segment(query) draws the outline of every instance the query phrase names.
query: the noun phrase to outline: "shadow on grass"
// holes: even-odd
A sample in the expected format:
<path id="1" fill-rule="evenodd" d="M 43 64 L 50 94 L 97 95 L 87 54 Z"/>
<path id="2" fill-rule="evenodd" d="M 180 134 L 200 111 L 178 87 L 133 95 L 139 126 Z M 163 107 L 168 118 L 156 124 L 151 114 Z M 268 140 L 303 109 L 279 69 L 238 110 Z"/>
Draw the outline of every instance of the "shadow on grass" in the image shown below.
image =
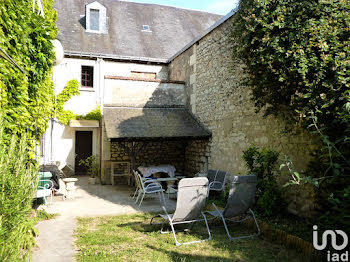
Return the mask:
<path id="1" fill-rule="evenodd" d="M 185 253 L 185 254 L 178 251 L 171 250 L 167 250 L 148 245 L 146 245 L 149 249 L 160 252 L 167 255 L 171 260 L 172 261 L 224 261 L 222 262 L 228 261 L 232 262 L 233 261 L 244 261 L 237 258 L 238 259 L 233 259 L 232 257 L 228 258 L 224 258 L 220 256 L 216 256 L 204 255 Z"/>
<path id="2" fill-rule="evenodd" d="M 80 250 L 77 257 L 79 261 L 193 261 L 257 261 L 261 262 L 270 261 L 303 261 L 296 252 L 288 250 L 280 245 L 271 243 L 261 238 L 254 238 L 241 240 L 229 241 L 225 231 L 219 221 L 213 222 L 210 228 L 212 233 L 212 240 L 190 245 L 175 246 L 174 239 L 172 233 L 168 234 L 160 234 L 161 225 L 149 225 L 152 214 L 138 214 L 136 215 L 130 215 L 111 217 L 85 218 L 80 218 L 78 222 L 78 228 L 76 234 L 77 240 L 76 244 Z M 203 221 L 195 225 L 192 229 L 185 233 L 181 232 L 177 233 L 178 240 L 182 242 L 208 238 L 207 231 Z M 251 230 L 237 225 L 230 229 L 231 235 L 245 234 Z"/>

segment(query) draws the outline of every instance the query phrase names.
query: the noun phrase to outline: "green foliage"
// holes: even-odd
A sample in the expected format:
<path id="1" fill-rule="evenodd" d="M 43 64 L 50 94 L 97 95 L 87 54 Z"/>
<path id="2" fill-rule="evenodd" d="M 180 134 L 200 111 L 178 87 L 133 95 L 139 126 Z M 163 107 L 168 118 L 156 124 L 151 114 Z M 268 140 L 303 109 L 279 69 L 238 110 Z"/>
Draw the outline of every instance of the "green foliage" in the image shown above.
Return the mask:
<path id="1" fill-rule="evenodd" d="M 300 185 L 304 184 L 309 183 L 313 184 L 315 187 L 319 187 L 319 180 L 321 179 L 314 178 L 310 176 L 301 175 L 300 173 L 295 170 L 293 163 L 286 155 L 283 163 L 280 165 L 280 170 L 286 169 L 287 170 L 287 174 L 292 178 L 283 186 L 286 187 L 292 185 Z"/>
<path id="2" fill-rule="evenodd" d="M 320 187 L 318 191 L 322 214 L 333 213 L 325 221 L 332 221 L 329 226 L 336 224 L 337 219 L 340 226 L 344 225 L 342 212 L 334 198 L 349 203 L 350 199 L 346 186 L 350 183 L 350 148 L 349 144 L 350 130 L 350 62 L 350 1 L 344 0 L 326 1 L 322 0 L 310 1 L 290 1 L 276 0 L 272 1 L 252 0 L 243 0 L 233 22 L 234 50 L 234 59 L 240 59 L 246 64 L 248 75 L 247 82 L 252 88 L 252 97 L 258 110 L 264 109 L 266 114 L 280 114 L 293 123 L 301 122 L 308 131 L 320 140 L 322 146 L 314 152 L 314 160 L 310 162 L 306 177 L 311 182 Z M 293 173 L 295 177 L 294 181 L 298 181 L 298 177 Z"/>
<path id="3" fill-rule="evenodd" d="M 59 213 L 53 213 L 55 214 L 48 213 L 44 210 L 39 210 L 36 212 L 35 219 L 37 222 L 45 220 L 49 220 L 54 218 L 59 215 L 57 214 Z"/>
<path id="4" fill-rule="evenodd" d="M 29 218 L 31 211 L 33 197 L 36 190 L 37 176 L 38 169 L 37 166 L 29 162 L 27 157 L 26 136 L 22 137 L 20 140 L 13 136 L 8 147 L 7 141 L 3 140 L 3 128 L 0 129 L 0 261 L 21 261 L 31 256 L 31 248 L 35 245 L 34 228 L 34 220 Z"/>
<path id="5" fill-rule="evenodd" d="M 243 152 L 243 158 L 245 161 L 250 174 L 253 174 L 257 176 L 258 180 L 256 196 L 257 200 L 256 207 L 259 214 L 265 217 L 269 217 L 278 215 L 282 212 L 285 207 L 285 203 L 281 196 L 281 193 L 276 182 L 274 171 L 275 170 L 277 161 L 279 157 L 279 153 L 273 150 L 269 149 L 264 149 L 260 150 L 257 146 L 251 146 Z"/>
<path id="6" fill-rule="evenodd" d="M 69 80 L 63 90 L 57 95 L 56 100 L 55 109 L 56 107 L 56 115 L 58 119 L 62 124 L 67 125 L 69 124 L 69 120 L 74 119 L 78 116 L 71 111 L 69 110 L 64 110 L 64 104 L 71 99 L 71 97 L 76 95 L 80 95 L 79 86 L 79 82 L 76 80 Z"/>
<path id="7" fill-rule="evenodd" d="M 325 213 L 321 214 L 320 218 L 318 220 L 318 224 L 320 224 L 322 229 L 326 230 L 330 228 L 335 229 L 341 229 L 346 231 L 344 232 L 350 232 L 350 216 L 349 212 L 350 208 L 350 185 L 346 184 L 345 188 L 340 186 L 338 190 L 334 190 L 330 193 L 328 198 L 324 206 Z M 346 183 L 348 182 L 343 180 L 339 182 Z"/>
<path id="8" fill-rule="evenodd" d="M 76 96 L 80 95 L 79 86 L 79 82 L 76 80 L 70 80 L 65 87 L 60 94 L 57 95 L 55 109 L 56 107 L 56 115 L 58 119 L 62 124 L 67 125 L 68 125 L 70 120 L 76 120 L 74 119 L 83 120 L 100 120 L 102 117 L 102 112 L 100 106 L 97 106 L 97 108 L 91 111 L 85 115 L 78 115 L 69 110 L 64 110 L 64 104 L 71 99 L 72 96 Z"/>
<path id="9" fill-rule="evenodd" d="M 102 112 L 100 106 L 97 106 L 97 108 L 91 111 L 84 116 L 77 116 L 77 119 L 82 120 L 97 120 L 99 121 L 102 117 Z"/>
<path id="10" fill-rule="evenodd" d="M 56 12 L 52 9 L 53 0 L 46 0 L 42 1 L 45 9 L 45 19 L 36 13 L 32 13 L 32 1 L 24 0 L 2 0 L 0 7 L 0 46 L 20 67 L 24 69 L 24 73 L 4 59 L 0 57 L 0 112 L 3 116 L 4 138 L 8 145 L 12 135 L 16 134 L 20 136 L 26 133 L 28 138 L 27 142 L 30 153 L 35 146 L 35 142 L 39 139 L 47 127 L 48 120 L 53 112 L 53 102 L 54 98 L 53 85 L 51 78 L 52 66 L 55 57 L 51 41 L 57 36 L 57 29 L 55 25 L 56 17 Z"/>
<path id="11" fill-rule="evenodd" d="M 84 166 L 87 170 L 88 174 L 93 178 L 98 176 L 99 174 L 99 158 L 93 155 L 85 159 L 83 159 L 79 161 L 79 165 L 80 165 Z"/>

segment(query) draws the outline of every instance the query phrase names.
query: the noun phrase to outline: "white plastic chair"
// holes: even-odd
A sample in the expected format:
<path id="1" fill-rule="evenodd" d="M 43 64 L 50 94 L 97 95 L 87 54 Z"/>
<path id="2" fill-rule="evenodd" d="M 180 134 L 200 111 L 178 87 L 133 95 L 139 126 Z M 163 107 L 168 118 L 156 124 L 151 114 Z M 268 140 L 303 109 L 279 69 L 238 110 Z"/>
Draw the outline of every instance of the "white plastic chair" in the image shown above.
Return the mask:
<path id="1" fill-rule="evenodd" d="M 137 190 L 138 194 L 137 198 L 135 202 L 136 203 L 140 200 L 139 205 L 140 207 L 146 194 L 159 194 L 159 198 L 161 203 L 162 203 L 162 199 L 165 206 L 165 202 L 164 193 L 163 195 L 164 190 L 161 185 L 160 183 L 156 182 L 151 179 L 143 180 L 140 174 L 136 171 L 135 170 L 136 177 L 136 181 L 138 189 Z"/>

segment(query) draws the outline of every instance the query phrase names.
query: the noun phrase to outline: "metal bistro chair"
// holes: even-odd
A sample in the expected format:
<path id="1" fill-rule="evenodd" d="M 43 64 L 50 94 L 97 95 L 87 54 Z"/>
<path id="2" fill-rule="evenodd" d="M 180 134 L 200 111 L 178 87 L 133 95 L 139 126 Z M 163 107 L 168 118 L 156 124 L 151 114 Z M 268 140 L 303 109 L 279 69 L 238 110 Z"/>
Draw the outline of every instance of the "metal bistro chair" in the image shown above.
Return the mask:
<path id="1" fill-rule="evenodd" d="M 212 204 L 216 210 L 204 212 L 212 216 L 211 220 L 218 218 L 221 218 L 228 236 L 229 240 L 232 240 L 252 237 L 260 235 L 260 229 L 254 214 L 250 207 L 254 204 L 257 181 L 257 177 L 253 175 L 248 176 L 234 176 L 232 181 L 228 200 L 226 206 L 224 210 L 219 210 L 214 203 Z M 257 233 L 250 235 L 236 237 L 232 237 L 229 232 L 229 230 L 226 221 L 237 222 L 242 222 L 252 217 L 253 218 L 257 228 Z M 240 216 L 244 216 L 244 218 L 239 220 L 233 220 L 232 218 Z"/>
<path id="2" fill-rule="evenodd" d="M 208 195 L 211 190 L 217 191 L 221 191 L 224 190 L 226 176 L 226 172 L 218 170 L 208 170 L 208 174 L 207 177 L 209 181 L 209 188 Z"/>
<path id="3" fill-rule="evenodd" d="M 146 194 L 159 194 L 159 198 L 161 203 L 162 203 L 162 199 L 165 206 L 165 202 L 164 193 L 163 195 L 164 190 L 160 184 L 151 179 L 143 180 L 140 174 L 136 171 L 135 172 L 136 176 L 137 190 L 138 194 L 137 198 L 135 202 L 136 203 L 140 200 L 139 205 L 140 207 Z"/>

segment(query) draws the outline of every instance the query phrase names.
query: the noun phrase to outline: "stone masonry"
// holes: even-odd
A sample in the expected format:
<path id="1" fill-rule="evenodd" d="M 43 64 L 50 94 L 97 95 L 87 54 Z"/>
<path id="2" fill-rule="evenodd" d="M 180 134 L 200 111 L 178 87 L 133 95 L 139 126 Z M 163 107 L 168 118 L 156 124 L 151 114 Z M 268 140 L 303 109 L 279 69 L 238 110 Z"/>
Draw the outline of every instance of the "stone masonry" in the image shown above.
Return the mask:
<path id="1" fill-rule="evenodd" d="M 270 116 L 265 118 L 262 112 L 256 113 L 256 109 L 251 99 L 251 89 L 241 83 L 244 72 L 244 65 L 239 61 L 232 62 L 232 45 L 230 37 L 232 17 L 216 28 L 171 62 L 169 75 L 171 80 L 186 81 L 187 108 L 213 133 L 210 145 L 206 146 L 204 155 L 208 157 L 208 168 L 225 170 L 231 174 L 246 174 L 247 170 L 241 153 L 251 145 L 271 148 L 290 158 L 299 172 L 304 171 L 307 164 L 311 158 L 310 153 L 312 149 L 311 139 L 301 128 L 289 127 L 283 120 Z M 205 168 L 200 163 L 198 156 L 202 149 L 195 143 L 190 143 L 186 150 L 187 154 L 187 166 L 192 165 L 189 169 Z M 308 208 L 294 201 L 293 207 L 297 206 L 306 212 L 312 208 L 310 203 L 306 201 Z M 280 179 L 281 185 L 289 177 L 285 176 Z M 182 64 L 188 69 L 184 72 Z"/>

